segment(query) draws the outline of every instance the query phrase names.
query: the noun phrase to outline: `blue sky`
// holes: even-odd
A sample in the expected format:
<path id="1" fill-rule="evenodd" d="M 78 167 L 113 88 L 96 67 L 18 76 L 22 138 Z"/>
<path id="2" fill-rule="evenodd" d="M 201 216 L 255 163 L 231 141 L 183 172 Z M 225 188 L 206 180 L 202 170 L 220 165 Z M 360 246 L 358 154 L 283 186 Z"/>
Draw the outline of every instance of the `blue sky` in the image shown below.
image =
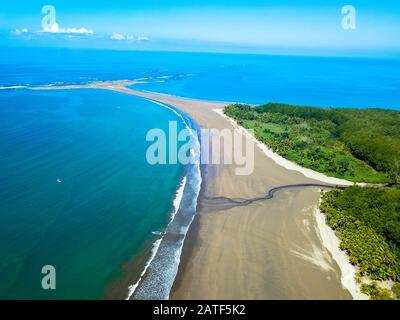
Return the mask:
<path id="1" fill-rule="evenodd" d="M 331 0 L 282 0 L 278 1 L 262 0 L 122 0 L 103 1 L 49 0 L 45 1 L 35 0 L 9 1 L 0 0 L 0 45 L 51 46 L 148 50 L 167 50 L 249 52 L 273 52 L 294 53 L 298 52 L 345 53 L 384 52 L 396 54 L 400 51 L 400 0 L 349 0 L 345 1 Z M 55 6 L 57 27 L 44 33 L 41 23 L 43 16 L 40 11 L 45 4 Z M 352 5 L 356 10 L 356 28 L 352 30 L 343 30 L 341 23 L 343 16 L 341 10 L 344 5 Z"/>

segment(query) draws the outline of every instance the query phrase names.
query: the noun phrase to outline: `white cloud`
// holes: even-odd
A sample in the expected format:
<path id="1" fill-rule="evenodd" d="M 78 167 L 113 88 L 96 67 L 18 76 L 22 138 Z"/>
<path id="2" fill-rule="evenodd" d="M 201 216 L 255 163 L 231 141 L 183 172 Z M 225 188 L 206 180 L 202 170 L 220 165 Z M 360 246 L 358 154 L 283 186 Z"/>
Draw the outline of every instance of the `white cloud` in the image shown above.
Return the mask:
<path id="1" fill-rule="evenodd" d="M 94 34 L 94 31 L 90 29 L 84 28 L 60 28 L 57 22 L 54 22 L 49 29 L 49 27 L 44 28 L 42 31 L 42 32 L 46 33 L 50 33 L 69 34 L 85 34 L 89 35 Z"/>
<path id="2" fill-rule="evenodd" d="M 136 36 L 130 35 L 126 35 L 115 32 L 113 32 L 113 33 L 110 37 L 110 39 L 114 40 L 118 40 L 137 41 L 147 41 L 149 40 L 148 37 L 140 36 L 134 37 Z"/>
<path id="3" fill-rule="evenodd" d="M 114 40 L 126 40 L 126 37 L 124 35 L 114 32 L 111 36 L 110 38 Z"/>

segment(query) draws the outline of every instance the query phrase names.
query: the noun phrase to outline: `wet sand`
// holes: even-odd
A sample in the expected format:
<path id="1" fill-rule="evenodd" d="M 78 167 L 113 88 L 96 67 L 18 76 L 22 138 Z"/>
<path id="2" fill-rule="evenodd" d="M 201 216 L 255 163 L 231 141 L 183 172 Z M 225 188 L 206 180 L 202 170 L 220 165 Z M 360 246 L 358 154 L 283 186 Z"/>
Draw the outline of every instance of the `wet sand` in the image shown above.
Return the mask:
<path id="1" fill-rule="evenodd" d="M 262 201 L 245 206 L 227 208 L 219 205 L 212 198 L 223 196 L 229 198 L 252 198 L 263 196 L 271 188 L 283 185 L 320 182 L 304 176 L 299 172 L 284 168 L 265 155 L 259 148 L 255 148 L 255 168 L 253 174 L 246 176 L 236 176 L 234 165 L 207 166 L 203 172 L 204 184 L 199 203 L 198 214 L 186 238 L 178 274 L 170 296 L 171 299 L 351 299 L 350 293 L 342 287 L 340 269 L 323 244 L 318 229 L 315 213 L 320 197 L 318 188 L 312 187 L 282 190 L 275 194 L 273 199 Z M 185 112 L 204 128 L 233 129 L 233 124 L 212 110 L 225 107 L 226 103 L 201 101 L 151 93 L 140 92 L 124 87 L 124 83 L 112 83 L 86 86 L 92 88 L 99 88 L 117 91 L 150 99 L 171 105 Z"/>

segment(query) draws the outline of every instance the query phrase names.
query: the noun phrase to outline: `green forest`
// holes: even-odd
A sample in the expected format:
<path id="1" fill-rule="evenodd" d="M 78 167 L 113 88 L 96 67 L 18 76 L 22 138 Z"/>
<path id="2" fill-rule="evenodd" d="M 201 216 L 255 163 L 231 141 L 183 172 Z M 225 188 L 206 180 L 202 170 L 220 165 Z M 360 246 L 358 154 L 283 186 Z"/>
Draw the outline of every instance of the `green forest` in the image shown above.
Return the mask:
<path id="1" fill-rule="evenodd" d="M 340 247 L 348 253 L 351 263 L 358 266 L 361 275 L 366 275 L 373 280 L 392 280 L 397 283 L 393 288 L 393 296 L 399 298 L 400 266 L 400 186 L 380 188 L 372 188 L 350 187 L 343 190 L 335 190 L 325 193 L 322 198 L 321 211 L 325 213 L 328 225 L 335 230 L 340 240 Z M 361 284 L 361 290 L 374 299 L 385 299 L 390 298 L 389 290 L 381 289 L 375 284 Z"/>
<path id="2" fill-rule="evenodd" d="M 400 112 L 391 110 L 375 109 L 354 109 L 326 108 L 295 106 L 273 103 L 254 107 L 242 104 L 229 105 L 224 110 L 225 114 L 233 118 L 242 126 L 248 129 L 252 129 L 257 139 L 263 142 L 278 154 L 300 165 L 331 176 L 355 182 L 382 183 L 398 183 L 400 179 Z"/>
<path id="3" fill-rule="evenodd" d="M 326 215 L 328 225 L 338 232 L 342 249 L 347 251 L 350 256 L 351 262 L 358 265 L 361 272 L 366 274 L 373 280 L 389 280 L 400 281 L 400 187 L 395 186 L 377 189 L 373 188 L 349 187 L 342 191 L 336 190 L 325 193 L 322 198 L 321 209 Z"/>

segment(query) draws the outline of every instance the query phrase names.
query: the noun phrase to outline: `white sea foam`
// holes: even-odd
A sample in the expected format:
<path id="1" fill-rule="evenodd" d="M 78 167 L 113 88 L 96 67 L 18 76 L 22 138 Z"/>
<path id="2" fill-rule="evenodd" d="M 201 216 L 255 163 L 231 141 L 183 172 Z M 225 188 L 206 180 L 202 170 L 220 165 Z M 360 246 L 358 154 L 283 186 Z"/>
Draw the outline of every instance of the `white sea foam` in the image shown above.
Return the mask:
<path id="1" fill-rule="evenodd" d="M 17 85 L 15 86 L 8 86 L 0 87 L 0 90 L 4 90 L 17 89 L 25 88 L 26 86 Z"/>
<path id="2" fill-rule="evenodd" d="M 168 297 L 165 298 L 169 299 L 170 297 L 170 293 L 171 289 L 176 277 L 181 260 L 181 256 L 183 248 L 184 241 L 186 240 L 187 233 L 194 219 L 196 214 L 193 214 L 190 221 L 186 227 L 182 227 L 184 228 L 184 235 L 181 246 L 180 246 L 178 250 L 175 251 L 175 258 L 174 256 L 175 263 L 173 267 L 174 269 L 173 274 L 173 278 L 170 285 L 168 292 Z M 201 175 L 200 165 L 198 164 L 196 167 L 196 176 L 198 177 L 197 182 L 195 194 L 195 204 L 194 204 L 197 208 L 197 200 L 200 193 L 201 185 L 202 182 Z M 199 147 L 200 149 L 200 145 L 199 143 Z"/>
<path id="3" fill-rule="evenodd" d="M 156 78 L 158 79 L 168 79 L 174 77 L 170 75 L 165 75 L 167 76 L 160 76 Z"/>
<path id="4" fill-rule="evenodd" d="M 143 277 L 146 273 L 148 268 L 155 257 L 162 241 L 162 237 L 161 237 L 154 242 L 152 248 L 150 257 L 147 262 L 140 276 L 139 280 L 128 288 L 129 291 L 126 300 L 129 300 L 134 293 L 139 284 Z M 177 212 L 178 212 L 183 195 L 184 189 L 186 185 L 187 178 L 184 176 L 181 181 L 176 192 L 175 197 L 173 203 L 173 209 L 171 213 L 171 217 L 170 221 L 168 225 L 172 223 Z"/>
<path id="5" fill-rule="evenodd" d="M 183 196 L 184 191 L 186 184 L 187 178 L 188 177 L 184 176 L 176 192 L 175 198 L 173 202 L 173 206 L 174 208 L 171 214 L 170 224 L 174 219 L 177 212 L 178 212 Z"/>
<path id="6" fill-rule="evenodd" d="M 188 230 L 196 214 L 197 200 L 200 192 L 201 184 L 201 176 L 200 163 L 188 165 L 186 175 L 182 180 L 177 190 L 173 204 L 174 207 L 170 222 L 166 229 L 166 234 L 179 236 L 176 240 L 164 236 L 159 240 L 157 249 L 152 255 L 143 274 L 148 273 L 146 277 L 141 276 L 140 281 L 130 287 L 128 299 L 133 297 L 137 299 L 169 299 L 169 295 L 179 267 L 183 245 Z M 148 100 L 173 112 L 181 119 L 193 138 L 195 143 L 191 151 L 200 156 L 200 144 L 196 130 L 194 130 L 184 116 L 171 107 L 167 105 L 148 99 Z M 175 218 L 178 213 L 180 216 L 179 223 Z"/>
<path id="7" fill-rule="evenodd" d="M 170 110 L 176 114 L 182 121 L 183 123 L 189 131 L 191 136 L 191 137 L 195 139 L 195 141 L 198 141 L 197 135 L 187 122 L 185 118 L 183 117 L 181 113 L 177 112 L 174 108 L 170 107 L 169 106 L 154 100 L 148 99 L 150 101 L 154 103 Z"/>
<path id="8" fill-rule="evenodd" d="M 157 253 L 162 240 L 162 238 L 158 239 L 153 243 L 153 244 L 151 252 L 151 255 L 145 266 L 145 267 L 140 275 L 139 280 L 134 284 L 130 286 L 129 286 L 128 290 L 129 290 L 126 300 L 129 300 L 135 291 L 146 272 L 148 268 L 153 260 Z"/>

